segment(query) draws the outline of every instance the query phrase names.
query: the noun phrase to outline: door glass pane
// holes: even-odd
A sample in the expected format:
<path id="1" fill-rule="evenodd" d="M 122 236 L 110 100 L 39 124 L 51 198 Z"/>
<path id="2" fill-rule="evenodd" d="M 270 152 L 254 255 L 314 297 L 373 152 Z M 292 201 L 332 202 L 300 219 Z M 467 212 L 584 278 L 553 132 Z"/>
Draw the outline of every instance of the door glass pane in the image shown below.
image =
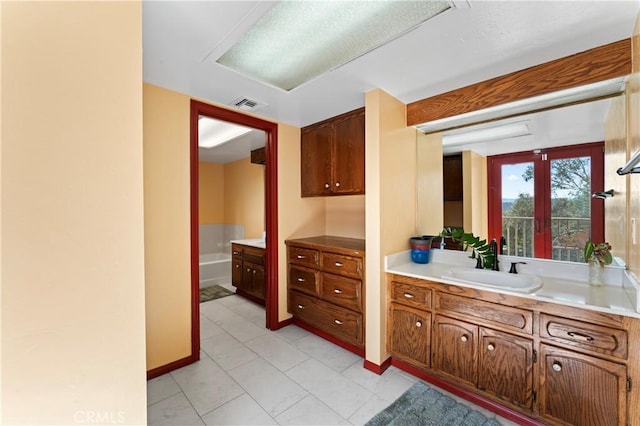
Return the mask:
<path id="1" fill-rule="evenodd" d="M 586 240 L 590 238 L 591 222 L 591 157 L 576 157 L 572 158 L 551 160 L 550 166 L 551 170 L 551 222 L 552 260 L 583 261 L 583 250 Z"/>
<path id="2" fill-rule="evenodd" d="M 533 162 L 508 165 L 503 165 L 501 170 L 502 178 L 502 232 L 506 240 L 507 245 L 504 253 L 508 255 L 534 257 L 534 185 Z"/>

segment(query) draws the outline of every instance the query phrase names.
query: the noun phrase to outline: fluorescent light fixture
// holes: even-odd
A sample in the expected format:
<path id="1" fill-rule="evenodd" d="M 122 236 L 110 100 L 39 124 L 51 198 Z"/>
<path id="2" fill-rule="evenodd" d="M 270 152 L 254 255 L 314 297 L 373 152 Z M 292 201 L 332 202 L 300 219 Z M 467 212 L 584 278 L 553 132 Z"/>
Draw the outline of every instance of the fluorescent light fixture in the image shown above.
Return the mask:
<path id="1" fill-rule="evenodd" d="M 289 91 L 328 71 L 335 69 L 404 34 L 453 6 L 449 1 L 423 1 L 282 1 L 272 8 L 216 62 L 240 73 L 281 89 Z"/>
<path id="2" fill-rule="evenodd" d="M 527 121 L 513 123 L 463 132 L 447 135 L 443 135 L 442 140 L 443 146 L 449 146 L 467 144 L 492 141 L 528 135 L 532 135 Z"/>
<path id="3" fill-rule="evenodd" d="M 200 116 L 198 127 L 198 146 L 202 148 L 210 148 L 221 145 L 249 132 L 254 129 L 226 122 L 220 121 L 206 117 Z"/>
<path id="4" fill-rule="evenodd" d="M 612 79 L 529 98 L 471 112 L 428 122 L 414 126 L 424 133 L 431 133 L 504 117 L 517 115 L 594 99 L 617 95 L 624 91 L 626 76 Z"/>

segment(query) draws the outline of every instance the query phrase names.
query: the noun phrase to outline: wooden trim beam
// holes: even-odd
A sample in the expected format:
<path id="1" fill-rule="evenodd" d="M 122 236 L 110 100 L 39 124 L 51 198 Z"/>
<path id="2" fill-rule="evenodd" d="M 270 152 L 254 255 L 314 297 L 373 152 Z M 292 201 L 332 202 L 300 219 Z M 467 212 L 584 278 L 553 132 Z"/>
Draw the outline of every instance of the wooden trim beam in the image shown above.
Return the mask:
<path id="1" fill-rule="evenodd" d="M 532 97 L 627 75 L 631 73 L 631 39 L 629 38 L 508 74 L 414 102 L 407 105 L 407 126 L 411 126 Z"/>

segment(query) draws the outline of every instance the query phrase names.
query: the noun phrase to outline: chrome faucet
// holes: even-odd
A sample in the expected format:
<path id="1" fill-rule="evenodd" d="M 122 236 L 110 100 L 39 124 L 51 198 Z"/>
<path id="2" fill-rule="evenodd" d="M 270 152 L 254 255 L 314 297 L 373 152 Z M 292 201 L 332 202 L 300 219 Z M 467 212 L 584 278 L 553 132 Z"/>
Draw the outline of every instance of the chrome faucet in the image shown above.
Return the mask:
<path id="1" fill-rule="evenodd" d="M 493 259 L 492 268 L 490 268 L 494 271 L 499 271 L 499 264 L 498 255 L 499 253 L 498 248 L 498 244 L 495 238 L 491 241 L 489 248 L 490 251 L 493 255 Z"/>

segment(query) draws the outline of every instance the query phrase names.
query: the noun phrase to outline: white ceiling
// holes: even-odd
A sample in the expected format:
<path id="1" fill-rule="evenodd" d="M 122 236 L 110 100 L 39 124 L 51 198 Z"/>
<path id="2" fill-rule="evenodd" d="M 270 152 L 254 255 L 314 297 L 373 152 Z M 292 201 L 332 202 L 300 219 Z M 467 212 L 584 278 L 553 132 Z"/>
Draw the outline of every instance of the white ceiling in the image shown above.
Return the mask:
<path id="1" fill-rule="evenodd" d="M 640 7 L 640 1 L 472 1 L 454 1 L 456 7 L 438 16 L 411 32 L 341 67 L 289 92 L 276 89 L 222 67 L 215 62 L 274 2 L 252 1 L 143 1 L 144 81 L 195 97 L 226 105 L 242 96 L 268 105 L 254 113 L 266 119 L 279 121 L 299 127 L 363 106 L 365 92 L 378 88 L 407 103 L 629 37 Z"/>

